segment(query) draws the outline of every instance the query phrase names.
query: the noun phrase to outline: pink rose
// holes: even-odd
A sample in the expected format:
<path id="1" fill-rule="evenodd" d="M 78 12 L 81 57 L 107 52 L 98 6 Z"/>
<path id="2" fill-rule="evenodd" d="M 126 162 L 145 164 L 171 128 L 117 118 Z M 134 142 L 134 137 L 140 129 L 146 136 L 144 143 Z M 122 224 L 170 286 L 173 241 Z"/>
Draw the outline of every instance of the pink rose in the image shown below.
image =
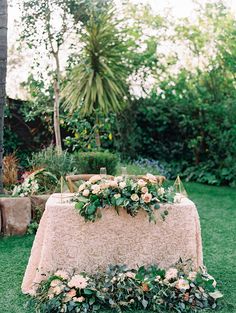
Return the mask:
<path id="1" fill-rule="evenodd" d="M 150 193 L 146 193 L 142 195 L 142 198 L 145 203 L 149 203 L 152 199 L 152 195 Z"/>

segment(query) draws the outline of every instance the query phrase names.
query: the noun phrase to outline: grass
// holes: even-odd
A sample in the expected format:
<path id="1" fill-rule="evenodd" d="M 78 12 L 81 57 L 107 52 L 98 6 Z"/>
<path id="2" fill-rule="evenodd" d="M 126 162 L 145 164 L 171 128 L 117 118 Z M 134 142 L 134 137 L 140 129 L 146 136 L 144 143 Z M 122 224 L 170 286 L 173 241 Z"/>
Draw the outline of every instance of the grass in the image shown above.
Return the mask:
<path id="1" fill-rule="evenodd" d="M 215 187 L 203 185 L 195 183 L 186 183 L 185 186 L 190 197 L 196 204 L 198 208 L 201 220 L 204 258 L 204 262 L 208 269 L 209 273 L 213 275 L 219 283 L 220 290 L 225 294 L 224 300 L 227 304 L 221 312 L 222 313 L 236 312 L 236 249 L 235 245 L 236 237 L 236 189 L 225 187 Z M 26 236 L 22 237 L 0 238 L 0 313 L 33 313 L 24 307 L 27 297 L 21 294 L 20 288 L 23 276 L 30 252 L 33 240 L 33 236 Z"/>

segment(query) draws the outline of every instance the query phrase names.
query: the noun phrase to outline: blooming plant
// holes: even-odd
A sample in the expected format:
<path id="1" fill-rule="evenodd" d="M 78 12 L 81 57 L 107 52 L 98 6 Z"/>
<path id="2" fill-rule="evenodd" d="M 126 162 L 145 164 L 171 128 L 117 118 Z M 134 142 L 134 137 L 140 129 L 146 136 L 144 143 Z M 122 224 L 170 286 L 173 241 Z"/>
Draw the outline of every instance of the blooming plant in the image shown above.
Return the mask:
<path id="1" fill-rule="evenodd" d="M 147 309 L 156 312 L 163 312 L 163 310 L 172 310 L 175 312 L 196 312 L 202 309 L 214 309 L 218 307 L 218 299 L 223 296 L 216 288 L 216 283 L 213 277 L 208 274 L 204 268 L 196 272 L 185 270 L 184 265 L 178 266 L 178 268 L 171 268 L 166 271 L 154 265 L 146 268 L 142 266 L 137 270 L 129 269 L 125 266 L 111 266 L 104 272 L 100 272 L 92 276 L 85 273 L 68 273 L 64 271 L 58 271 L 51 276 L 45 281 L 41 282 L 35 296 L 29 303 L 35 307 L 37 312 L 53 313 L 66 312 L 95 312 L 104 309 L 113 308 L 119 312 L 123 309 Z"/>
<path id="2" fill-rule="evenodd" d="M 50 191 L 54 190 L 58 182 L 57 178 L 52 173 L 48 172 L 44 169 L 40 169 L 38 170 L 25 175 L 23 175 L 23 182 L 19 185 L 15 186 L 14 190 L 13 191 L 13 196 L 26 197 L 30 195 L 33 195 L 46 192 L 50 192 Z"/>
<path id="3" fill-rule="evenodd" d="M 97 217 L 101 216 L 101 209 L 111 205 L 118 211 L 119 206 L 125 208 L 128 214 L 132 216 L 136 216 L 139 210 L 142 209 L 146 211 L 149 217 L 149 220 L 155 221 L 155 217 L 154 210 L 160 208 L 160 202 L 173 203 L 175 194 L 172 187 L 164 188 L 157 183 L 157 178 L 151 174 L 147 174 L 143 179 L 135 180 L 135 179 L 118 176 L 114 178 L 114 180 L 103 178 L 99 175 L 92 176 L 88 181 L 81 184 L 77 193 L 73 200 L 76 202 L 76 208 L 86 221 L 95 221 Z M 163 216 L 168 213 L 166 210 L 162 215 Z"/>

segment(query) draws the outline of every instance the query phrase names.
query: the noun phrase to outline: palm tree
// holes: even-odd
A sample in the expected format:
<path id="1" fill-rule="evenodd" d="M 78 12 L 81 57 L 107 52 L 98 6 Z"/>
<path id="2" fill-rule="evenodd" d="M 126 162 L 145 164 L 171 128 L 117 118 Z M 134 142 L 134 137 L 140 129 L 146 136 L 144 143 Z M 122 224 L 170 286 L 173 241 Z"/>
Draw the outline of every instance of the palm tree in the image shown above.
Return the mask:
<path id="1" fill-rule="evenodd" d="M 98 148 L 100 148 L 100 139 L 98 127 L 99 122 L 98 119 L 99 113 L 106 114 L 110 112 L 118 112 L 123 109 L 127 101 L 127 95 L 128 91 L 127 82 L 127 78 L 129 73 L 126 56 L 127 50 L 127 45 L 124 40 L 124 32 L 119 21 L 115 17 L 115 10 L 111 5 L 105 10 L 94 10 L 90 13 L 90 17 L 85 27 L 85 31 L 82 38 L 84 47 L 82 56 L 78 65 L 72 71 L 70 78 L 63 91 L 66 107 L 70 112 L 79 109 L 82 117 L 92 114 L 96 116 L 96 143 Z"/>
<path id="2" fill-rule="evenodd" d="M 7 0 L 0 0 L 0 193 L 3 193 L 2 165 L 3 155 L 3 137 L 4 117 L 4 107 L 6 99 L 6 79 L 7 57 Z"/>

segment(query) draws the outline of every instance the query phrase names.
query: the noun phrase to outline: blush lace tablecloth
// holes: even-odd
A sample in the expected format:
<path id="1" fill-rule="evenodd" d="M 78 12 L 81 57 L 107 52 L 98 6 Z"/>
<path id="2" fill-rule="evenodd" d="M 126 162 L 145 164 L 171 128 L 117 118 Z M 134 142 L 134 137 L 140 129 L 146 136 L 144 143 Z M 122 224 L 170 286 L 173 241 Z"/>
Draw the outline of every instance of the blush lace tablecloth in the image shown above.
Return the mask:
<path id="1" fill-rule="evenodd" d="M 135 218 L 129 215 L 121 208 L 119 216 L 113 208 L 103 209 L 102 218 L 93 223 L 85 221 L 74 208 L 74 204 L 66 198 L 61 199 L 60 194 L 54 194 L 49 198 L 35 238 L 27 268 L 23 279 L 22 288 L 23 293 L 34 294 L 37 285 L 49 272 L 53 272 L 59 269 L 85 271 L 92 274 L 99 270 L 103 270 L 110 264 L 125 264 L 132 268 L 143 265 L 156 264 L 163 268 L 167 268 L 176 263 L 181 257 L 183 261 L 191 259 L 195 269 L 203 264 L 200 224 L 197 210 L 193 202 L 183 197 L 179 203 L 161 205 L 160 209 L 156 211 L 157 223 L 149 222 L 145 212 L 140 212 Z M 169 212 L 164 222 L 161 218 L 160 213 L 167 208 Z"/>

